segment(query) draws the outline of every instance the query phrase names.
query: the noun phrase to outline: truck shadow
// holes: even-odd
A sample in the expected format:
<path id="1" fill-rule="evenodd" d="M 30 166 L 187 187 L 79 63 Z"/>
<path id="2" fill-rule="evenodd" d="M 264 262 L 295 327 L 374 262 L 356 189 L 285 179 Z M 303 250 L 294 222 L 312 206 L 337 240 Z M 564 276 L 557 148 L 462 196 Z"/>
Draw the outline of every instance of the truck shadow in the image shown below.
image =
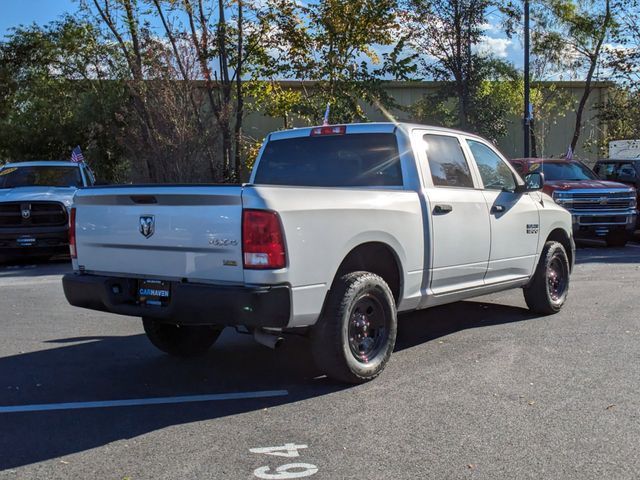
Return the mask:
<path id="1" fill-rule="evenodd" d="M 513 306 L 475 301 L 465 301 L 404 314 L 399 316 L 397 337 L 395 351 L 400 351 L 459 331 L 523 321 L 540 317 L 527 309 Z"/>
<path id="2" fill-rule="evenodd" d="M 44 263 L 35 261 L 28 257 L 16 260 L 5 262 L 0 258 L 0 279 L 13 277 L 26 278 L 54 275 L 60 275 L 72 271 L 71 264 L 68 258 L 61 257 L 50 260 Z"/>
<path id="3" fill-rule="evenodd" d="M 274 352 L 230 330 L 221 337 L 219 345 L 202 358 L 182 360 L 171 358 L 155 350 L 144 335 L 56 339 L 40 347 L 47 349 L 0 358 L 0 406 L 134 399 L 286 389 L 293 384 L 295 388 L 288 396 L 256 399 L 179 404 L 10 413 L 0 413 L 0 471 L 99 447 L 118 440 L 128 439 L 171 426 L 240 414 L 332 393 L 345 387 L 312 380 L 317 376 L 304 338 L 295 339 Z"/>
<path id="4" fill-rule="evenodd" d="M 171 426 L 225 417 L 325 396 L 350 387 L 333 383 L 320 375 L 313 363 L 307 338 L 291 337 L 275 352 L 256 344 L 251 338 L 227 329 L 215 347 L 206 356 L 197 359 L 177 360 L 157 352 L 143 335 L 63 338 L 46 342 L 46 349 L 0 358 L 0 406 L 114 400 L 284 389 L 290 391 L 288 396 L 257 399 L 180 404 L 11 413 L 0 413 L 0 470 L 9 469 L 103 446 L 111 442 L 135 437 Z M 460 330 L 521 321 L 534 317 L 522 308 L 468 301 L 401 316 L 396 350 L 404 350 Z M 384 373 L 376 382 L 385 382 Z"/>

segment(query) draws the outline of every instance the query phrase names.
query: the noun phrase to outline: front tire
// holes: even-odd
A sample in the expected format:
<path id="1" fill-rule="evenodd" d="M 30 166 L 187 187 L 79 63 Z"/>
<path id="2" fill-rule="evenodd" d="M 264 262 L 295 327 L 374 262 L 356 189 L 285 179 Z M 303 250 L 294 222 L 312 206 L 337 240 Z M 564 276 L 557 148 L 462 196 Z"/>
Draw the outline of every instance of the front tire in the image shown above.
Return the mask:
<path id="1" fill-rule="evenodd" d="M 207 325 L 203 326 L 180 326 L 172 324 L 162 323 L 157 320 L 149 318 L 143 318 L 143 324 L 146 335 L 152 344 L 160 350 L 173 356 L 184 357 L 191 357 L 204 355 L 218 338 L 222 331 L 222 327 L 211 326 Z"/>
<path id="2" fill-rule="evenodd" d="M 312 332 L 312 351 L 317 365 L 328 377 L 343 382 L 355 384 L 367 382 L 375 378 L 383 371 L 395 345 L 397 329 L 397 314 L 393 294 L 384 280 L 374 273 L 360 271 L 347 274 L 336 280 L 329 294 L 325 311 Z"/>
<path id="3" fill-rule="evenodd" d="M 547 241 L 544 246 L 537 268 L 531 281 L 523 290 L 526 303 L 530 310 L 538 314 L 548 315 L 558 313 L 566 301 L 569 289 L 570 275 L 570 266 L 567 254 L 561 243 L 554 241 Z"/>

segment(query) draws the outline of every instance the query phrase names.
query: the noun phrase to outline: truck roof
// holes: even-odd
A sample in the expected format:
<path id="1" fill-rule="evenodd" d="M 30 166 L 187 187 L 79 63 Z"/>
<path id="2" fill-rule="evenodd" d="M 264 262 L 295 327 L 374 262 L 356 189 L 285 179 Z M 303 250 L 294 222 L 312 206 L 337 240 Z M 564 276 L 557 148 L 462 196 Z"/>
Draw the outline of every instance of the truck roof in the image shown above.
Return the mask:
<path id="1" fill-rule="evenodd" d="M 343 126 L 347 127 L 346 133 L 393 133 L 397 127 L 409 130 L 416 128 L 427 129 L 437 131 L 444 133 L 450 133 L 472 137 L 481 138 L 477 135 L 471 133 L 449 128 L 405 122 L 371 122 L 367 123 L 357 123 L 335 124 L 328 125 L 331 127 Z M 279 140 L 287 138 L 292 138 L 310 136 L 312 129 L 323 128 L 322 124 L 317 126 L 296 128 L 273 132 L 268 137 L 269 140 Z"/>
<path id="2" fill-rule="evenodd" d="M 619 163 L 623 163 L 640 162 L 640 158 L 609 158 L 607 159 L 599 159 L 598 158 L 597 163 L 611 163 L 615 162 Z"/>
<path id="3" fill-rule="evenodd" d="M 68 161 L 26 161 L 22 162 L 18 162 L 3 164 L 0 168 L 15 167 L 38 166 L 45 166 L 68 167 L 76 167 L 80 165 L 79 163 Z"/>
<path id="4" fill-rule="evenodd" d="M 514 158 L 510 160 L 513 161 L 525 162 L 529 164 L 534 163 L 561 163 L 582 162 L 578 159 L 554 158 L 538 158 L 531 157 L 527 158 Z"/>

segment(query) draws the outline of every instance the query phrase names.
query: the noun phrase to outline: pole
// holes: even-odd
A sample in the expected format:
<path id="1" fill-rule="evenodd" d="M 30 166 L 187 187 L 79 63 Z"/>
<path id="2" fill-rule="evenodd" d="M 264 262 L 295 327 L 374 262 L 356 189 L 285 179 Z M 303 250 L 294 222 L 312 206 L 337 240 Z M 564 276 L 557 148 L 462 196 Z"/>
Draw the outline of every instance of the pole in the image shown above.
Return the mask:
<path id="1" fill-rule="evenodd" d="M 530 70 L 529 66 L 530 48 L 530 25 L 529 4 L 529 0 L 524 0 L 524 114 L 523 118 L 524 136 L 524 158 L 530 158 L 530 142 L 531 136 L 530 132 L 531 124 L 530 93 Z"/>

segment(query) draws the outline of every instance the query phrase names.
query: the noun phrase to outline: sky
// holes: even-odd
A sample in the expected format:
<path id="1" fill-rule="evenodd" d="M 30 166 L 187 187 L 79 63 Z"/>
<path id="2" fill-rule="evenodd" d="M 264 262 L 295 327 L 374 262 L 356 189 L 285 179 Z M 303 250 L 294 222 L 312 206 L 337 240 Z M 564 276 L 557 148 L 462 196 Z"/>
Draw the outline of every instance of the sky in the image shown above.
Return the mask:
<path id="1" fill-rule="evenodd" d="M 68 12 L 72 13 L 78 10 L 78 3 L 72 0 L 0 0 L 0 36 L 4 36 L 13 27 L 23 24 L 27 25 L 35 22 L 39 24 L 44 24 L 57 19 L 64 14 Z"/>
<path id="2" fill-rule="evenodd" d="M 44 24 L 57 19 L 67 13 L 75 13 L 78 9 L 78 0 L 0 0 L 0 38 L 9 33 L 11 28 L 21 24 L 26 25 L 33 23 Z M 523 49 L 519 38 L 507 39 L 500 30 L 497 18 L 490 18 L 485 27 L 485 37 L 482 44 L 479 48 L 493 53 L 500 58 L 511 61 L 518 68 L 522 68 L 523 62 Z"/>

